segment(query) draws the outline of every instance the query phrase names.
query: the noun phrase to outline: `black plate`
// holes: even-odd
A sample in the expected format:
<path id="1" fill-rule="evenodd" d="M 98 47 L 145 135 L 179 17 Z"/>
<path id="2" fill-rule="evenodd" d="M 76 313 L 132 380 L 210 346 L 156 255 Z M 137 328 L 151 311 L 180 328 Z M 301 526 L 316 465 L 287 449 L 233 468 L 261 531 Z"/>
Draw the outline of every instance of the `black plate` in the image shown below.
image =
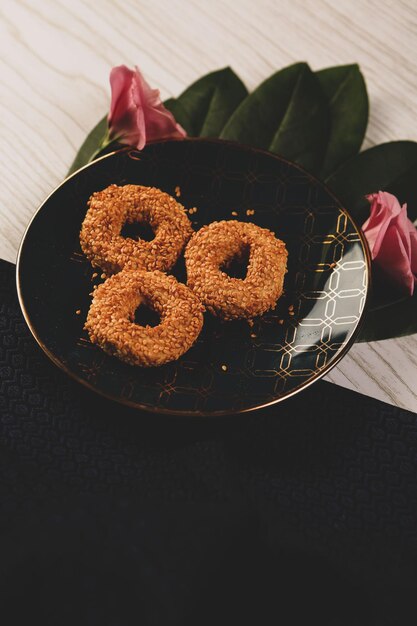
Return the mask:
<path id="1" fill-rule="evenodd" d="M 213 140 L 185 140 L 153 144 L 141 152 L 126 150 L 106 156 L 77 172 L 56 189 L 41 206 L 26 231 L 18 257 L 17 276 L 20 303 L 26 320 L 36 340 L 54 362 L 77 380 L 105 396 L 136 407 L 157 412 L 198 415 L 241 412 L 265 406 L 283 399 L 302 389 L 328 372 L 352 344 L 362 316 L 368 291 L 369 264 L 368 251 L 360 231 L 338 201 L 325 186 L 297 166 L 269 153 L 232 143 Z M 92 345 L 83 329 L 91 298 L 93 270 L 80 251 L 78 237 L 89 195 L 111 184 L 137 183 L 158 187 L 174 196 L 176 186 L 181 190 L 180 200 L 186 208 L 197 207 L 198 211 L 191 216 L 195 230 L 214 220 L 231 219 L 250 221 L 272 230 L 286 242 L 289 252 L 288 272 L 285 282 L 285 294 L 274 311 L 257 320 L 252 328 L 244 321 L 223 323 L 207 315 L 204 328 L 196 345 L 178 361 L 158 368 L 144 369 L 126 365 Z M 179 266 L 176 270 L 178 277 L 184 272 Z"/>

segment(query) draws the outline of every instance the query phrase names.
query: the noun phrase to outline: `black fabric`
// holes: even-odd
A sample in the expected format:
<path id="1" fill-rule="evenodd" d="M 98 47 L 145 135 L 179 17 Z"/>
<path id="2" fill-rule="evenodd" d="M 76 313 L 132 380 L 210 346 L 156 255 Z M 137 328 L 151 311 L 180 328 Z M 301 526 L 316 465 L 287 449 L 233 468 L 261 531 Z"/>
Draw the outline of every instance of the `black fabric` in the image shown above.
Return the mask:
<path id="1" fill-rule="evenodd" d="M 19 310 L 14 283 L 14 266 L 1 262 L 0 267 L 0 613 L 3 624 L 90 625 L 285 624 L 357 625 L 414 624 L 417 616 L 417 416 L 321 381 L 287 402 L 256 413 L 213 420 L 176 419 L 140 413 L 103 400 L 73 382 L 50 363 L 32 339 Z"/>

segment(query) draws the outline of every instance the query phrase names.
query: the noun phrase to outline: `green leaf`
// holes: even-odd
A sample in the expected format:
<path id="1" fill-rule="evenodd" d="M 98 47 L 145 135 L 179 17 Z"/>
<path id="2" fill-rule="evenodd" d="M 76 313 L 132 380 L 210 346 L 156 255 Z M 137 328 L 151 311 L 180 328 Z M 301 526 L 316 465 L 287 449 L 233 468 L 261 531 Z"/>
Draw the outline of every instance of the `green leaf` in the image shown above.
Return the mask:
<path id="1" fill-rule="evenodd" d="M 390 304 L 370 311 L 366 315 L 364 325 L 357 340 L 359 342 L 380 340 L 389 338 L 409 335 L 417 332 L 417 292 L 411 297 L 398 299 Z"/>
<path id="2" fill-rule="evenodd" d="M 365 195 L 381 190 L 385 190 L 396 195 L 401 203 L 407 202 L 408 212 L 411 219 L 417 219 L 417 143 L 412 141 L 396 141 L 382 144 L 367 150 L 352 158 L 344 164 L 333 174 L 327 178 L 326 182 L 343 204 L 361 225 L 369 215 L 369 203 L 366 199 Z"/>
<path id="3" fill-rule="evenodd" d="M 409 334 L 417 331 L 417 310 L 415 310 L 416 303 L 409 295 L 405 295 L 400 291 L 396 285 L 390 282 L 379 267 L 374 264 L 372 267 L 372 284 L 371 295 L 367 315 L 363 329 L 361 330 L 360 341 L 370 341 Z M 405 316 L 400 313 L 403 308 L 405 312 Z"/>
<path id="4" fill-rule="evenodd" d="M 172 113 L 176 121 L 186 130 L 187 122 L 187 114 L 180 102 L 179 99 L 169 98 L 163 103 L 166 108 Z M 187 131 L 187 134 L 191 135 L 192 134 Z"/>
<path id="5" fill-rule="evenodd" d="M 88 135 L 79 150 L 69 170 L 67 175 L 70 175 L 81 167 L 87 164 L 99 149 L 103 139 L 105 137 L 107 130 L 107 115 L 101 119 Z"/>
<path id="6" fill-rule="evenodd" d="M 190 136 L 218 136 L 227 120 L 241 101 L 245 98 L 248 92 L 242 82 L 230 68 L 226 68 L 207 75 L 197 81 L 184 91 L 178 99 L 168 99 L 164 104 L 173 114 L 176 119 L 185 129 Z M 82 145 L 67 175 L 69 175 L 90 161 L 99 151 L 107 130 L 107 115 L 93 128 Z"/>
<path id="7" fill-rule="evenodd" d="M 318 172 L 322 165 L 329 135 L 329 111 L 326 98 L 320 86 L 319 80 L 306 63 L 297 63 L 274 74 L 264 82 L 241 103 L 224 128 L 220 136 L 225 139 L 235 140 L 272 151 L 297 162 L 311 171 Z"/>
<path id="8" fill-rule="evenodd" d="M 401 203 L 407 202 L 409 216 L 414 220 L 417 216 L 417 186 L 415 182 L 417 178 L 417 143 L 410 141 L 399 141 L 382 144 L 365 151 L 351 159 L 339 168 L 336 173 L 328 178 L 327 183 L 360 225 L 369 217 L 369 204 L 364 195 L 381 190 L 385 190 L 396 195 Z M 367 315 L 365 325 L 359 339 L 361 341 L 370 341 L 405 335 L 417 332 L 417 296 L 400 298 L 388 281 L 377 275 L 377 268 L 373 267 L 373 273 L 375 277 L 369 312 Z"/>
<path id="9" fill-rule="evenodd" d="M 332 173 L 345 161 L 358 153 L 363 141 L 367 126 L 369 105 L 365 81 L 357 64 L 338 66 L 324 69 L 316 73 L 329 104 L 331 121 L 330 135 L 323 164 L 320 173 L 321 177 L 324 178 Z"/>
<path id="10" fill-rule="evenodd" d="M 228 67 L 208 74 L 195 82 L 189 87 L 176 99 L 169 99 L 164 104 L 173 114 L 177 122 L 182 125 L 190 136 L 218 137 L 227 121 L 241 101 L 247 96 L 247 90 L 239 77 Z"/>

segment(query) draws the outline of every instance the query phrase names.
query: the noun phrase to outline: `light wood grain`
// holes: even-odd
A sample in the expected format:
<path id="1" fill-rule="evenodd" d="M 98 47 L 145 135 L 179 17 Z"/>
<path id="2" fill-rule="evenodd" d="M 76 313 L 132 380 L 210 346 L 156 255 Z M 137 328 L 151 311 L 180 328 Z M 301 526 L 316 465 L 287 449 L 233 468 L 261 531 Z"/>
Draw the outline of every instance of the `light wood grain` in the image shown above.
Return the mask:
<path id="1" fill-rule="evenodd" d="M 95 3 L 77 0 L 2 0 L 0 8 L 0 165 L 2 192 L 0 207 L 0 257 L 13 261 L 25 226 L 41 201 L 63 179 L 77 149 L 93 125 L 109 108 L 108 74 L 111 67 L 121 63 L 138 64 L 152 85 L 160 88 L 164 98 L 178 93 L 191 82 L 206 72 L 230 64 L 251 90 L 276 69 L 299 60 L 307 60 L 314 69 L 336 64 L 358 62 L 367 78 L 372 112 L 364 147 L 394 139 L 417 139 L 416 111 L 417 107 L 417 3 L 413 0 L 278 0 L 214 0 L 100 1 Z M 356 346 L 327 377 L 331 381 L 410 409 L 417 411 L 417 338 L 407 338 Z"/>

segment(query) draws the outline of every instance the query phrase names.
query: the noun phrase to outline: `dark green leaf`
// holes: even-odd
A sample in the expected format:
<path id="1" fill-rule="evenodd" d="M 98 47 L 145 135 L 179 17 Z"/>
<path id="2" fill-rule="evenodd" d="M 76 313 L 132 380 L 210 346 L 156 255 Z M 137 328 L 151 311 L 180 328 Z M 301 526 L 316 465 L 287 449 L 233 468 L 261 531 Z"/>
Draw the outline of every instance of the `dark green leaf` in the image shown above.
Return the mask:
<path id="1" fill-rule="evenodd" d="M 398 336 L 402 334 L 408 334 L 407 328 L 409 323 L 405 317 L 403 324 L 402 316 L 397 316 L 403 305 L 406 309 L 409 305 L 410 296 L 406 295 L 399 290 L 397 286 L 389 281 L 384 273 L 377 265 L 373 264 L 372 269 L 372 285 L 370 301 L 368 307 L 368 319 L 362 332 L 362 341 L 388 337 L 389 336 Z M 388 320 L 391 315 L 396 315 L 389 326 Z"/>
<path id="2" fill-rule="evenodd" d="M 99 148 L 107 130 L 107 115 L 102 118 L 89 134 L 86 138 L 78 152 L 69 170 L 68 175 L 69 175 L 88 163 Z"/>
<path id="3" fill-rule="evenodd" d="M 417 176 L 417 143 L 409 141 L 396 141 L 376 146 L 354 157 L 340 167 L 338 171 L 327 180 L 328 184 L 360 225 L 369 217 L 369 202 L 365 199 L 365 195 L 380 190 L 385 190 L 396 195 L 401 203 L 407 202 L 409 215 L 412 219 L 417 217 L 417 187 L 415 183 Z M 410 334 L 417 331 L 417 297 L 401 299 L 388 282 L 379 277 L 374 283 L 371 308 L 367 316 L 364 329 L 361 333 L 359 341 L 368 341 Z"/>
<path id="4" fill-rule="evenodd" d="M 363 342 L 379 340 L 412 334 L 417 332 L 417 292 L 411 297 L 407 297 L 402 299 L 398 299 L 391 304 L 374 310 L 370 310 L 366 315 L 365 321 L 357 341 Z"/>
<path id="5" fill-rule="evenodd" d="M 221 134 L 222 138 L 240 141 L 258 147 L 271 150 L 299 163 L 311 171 L 319 171 L 322 165 L 329 134 L 329 112 L 326 98 L 320 86 L 319 80 L 306 63 L 298 63 L 276 73 L 264 82 L 244 100 L 231 117 Z"/>
<path id="6" fill-rule="evenodd" d="M 209 74 L 198 80 L 189 87 L 176 99 L 169 99 L 164 104 L 173 114 L 177 122 L 182 125 L 190 136 L 218 137 L 225 124 L 236 108 L 247 95 L 247 89 L 239 78 L 229 67 Z"/>
<path id="7" fill-rule="evenodd" d="M 327 68 L 316 73 L 329 104 L 331 120 L 329 140 L 323 165 L 320 174 L 323 179 L 336 170 L 342 163 L 359 152 L 366 130 L 368 119 L 368 96 L 364 79 L 357 64 L 341 66 Z"/>
<path id="8" fill-rule="evenodd" d="M 163 103 L 166 108 L 172 113 L 176 121 L 185 129 L 187 124 L 187 114 L 180 102 L 179 99 L 169 98 Z M 190 136 L 192 134 L 187 131 Z"/>
<path id="9" fill-rule="evenodd" d="M 334 174 L 327 178 L 326 182 L 357 221 L 361 225 L 369 215 L 369 204 L 364 195 L 381 190 L 385 190 L 396 195 L 401 203 L 407 202 L 409 216 L 413 219 L 417 218 L 417 143 L 410 141 L 396 141 L 382 144 L 367 150 L 352 158 L 339 168 Z"/>
<path id="10" fill-rule="evenodd" d="M 192 136 L 218 136 L 227 120 L 241 101 L 246 97 L 247 91 L 242 82 L 230 68 L 226 68 L 207 75 L 194 83 L 177 99 L 168 99 L 164 104 L 173 114 L 176 119 L 186 130 Z M 105 116 L 94 128 L 87 137 L 81 147 L 68 173 L 72 173 L 90 161 L 99 148 L 107 129 L 107 116 Z"/>

